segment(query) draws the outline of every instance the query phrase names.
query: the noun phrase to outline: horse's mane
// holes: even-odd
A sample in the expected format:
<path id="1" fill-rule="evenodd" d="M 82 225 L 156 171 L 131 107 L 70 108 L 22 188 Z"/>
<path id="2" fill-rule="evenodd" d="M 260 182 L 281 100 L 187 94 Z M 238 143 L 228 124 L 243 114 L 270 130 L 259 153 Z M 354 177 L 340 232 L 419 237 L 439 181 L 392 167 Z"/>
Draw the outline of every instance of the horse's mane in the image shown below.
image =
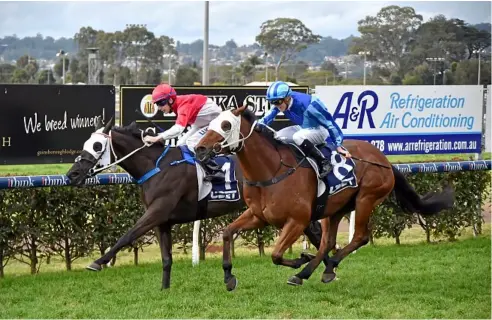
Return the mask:
<path id="1" fill-rule="evenodd" d="M 121 126 L 114 126 L 110 129 L 112 130 L 127 136 L 131 136 L 139 141 L 141 141 L 142 134 L 141 132 L 142 130 L 140 129 L 135 121 L 134 121 L 129 124 L 130 125 L 119 127 Z M 162 144 L 157 143 L 153 145 L 151 147 L 157 147 L 162 148 Z M 146 135 L 148 134 L 144 134 L 144 136 Z"/>
<path id="2" fill-rule="evenodd" d="M 273 132 L 267 129 L 265 129 L 258 132 L 258 133 L 267 140 L 275 147 L 281 146 L 286 144 L 279 141 L 274 138 Z M 253 111 L 251 109 L 247 108 L 242 112 L 242 117 L 252 125 L 257 118 Z"/>
<path id="3" fill-rule="evenodd" d="M 138 126 L 134 120 L 133 122 L 126 126 L 117 126 L 115 125 L 110 129 L 119 133 L 132 136 L 139 139 L 141 138 L 141 130 Z"/>

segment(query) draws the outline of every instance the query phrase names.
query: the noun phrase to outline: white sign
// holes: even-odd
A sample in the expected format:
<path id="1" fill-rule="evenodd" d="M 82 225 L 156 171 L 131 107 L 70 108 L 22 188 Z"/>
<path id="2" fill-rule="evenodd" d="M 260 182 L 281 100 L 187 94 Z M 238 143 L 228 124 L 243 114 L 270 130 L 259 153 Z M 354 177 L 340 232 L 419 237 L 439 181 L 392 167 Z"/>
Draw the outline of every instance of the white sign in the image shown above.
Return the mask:
<path id="1" fill-rule="evenodd" d="M 316 95 L 324 102 L 335 121 L 343 132 L 345 139 L 357 139 L 370 141 L 386 154 L 458 153 L 473 153 L 480 152 L 480 140 L 482 125 L 483 90 L 481 86 L 473 85 L 471 86 L 316 86 Z"/>
<path id="2" fill-rule="evenodd" d="M 488 84 L 487 89 L 486 109 L 485 130 L 485 152 L 492 152 L 492 146 L 491 148 L 492 140 L 492 91 L 492 86 Z"/>

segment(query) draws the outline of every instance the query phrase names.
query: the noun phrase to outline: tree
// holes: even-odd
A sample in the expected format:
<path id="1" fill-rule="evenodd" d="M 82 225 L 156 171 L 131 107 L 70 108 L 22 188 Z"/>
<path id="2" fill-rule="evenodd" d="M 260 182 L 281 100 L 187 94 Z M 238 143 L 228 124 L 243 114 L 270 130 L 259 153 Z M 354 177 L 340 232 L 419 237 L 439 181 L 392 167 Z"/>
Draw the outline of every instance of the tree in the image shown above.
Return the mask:
<path id="1" fill-rule="evenodd" d="M 294 55 L 303 50 L 309 45 L 320 41 L 321 36 L 313 34 L 311 30 L 306 27 L 300 20 L 292 18 L 278 18 L 274 20 L 268 20 L 262 24 L 260 28 L 261 30 L 260 34 L 256 36 L 256 41 L 263 47 L 266 52 L 274 58 L 276 62 L 275 71 L 276 81 L 278 78 L 279 69 L 283 63 L 292 59 Z"/>
<path id="2" fill-rule="evenodd" d="M 260 256 L 265 256 L 265 247 L 270 245 L 278 234 L 278 230 L 274 227 L 269 225 L 262 229 L 255 229 L 241 232 L 240 235 L 241 239 L 243 239 L 246 245 L 251 246 L 257 247 Z"/>
<path id="3" fill-rule="evenodd" d="M 425 23 L 420 26 L 416 33 L 412 55 L 421 63 L 428 57 L 439 57 L 446 58 L 447 62 L 459 61 L 464 58 L 466 54 L 465 31 L 465 25 L 464 21 L 457 19 L 448 19 L 443 15 L 437 15 Z"/>
<path id="4" fill-rule="evenodd" d="M 61 59 L 55 64 L 54 69 L 55 74 L 59 77 L 62 77 L 63 75 L 63 59 Z M 65 57 L 65 73 L 69 70 L 70 60 L 69 58 Z"/>
<path id="5" fill-rule="evenodd" d="M 324 61 L 321 65 L 321 70 L 328 71 L 329 71 L 335 75 L 338 76 L 338 71 L 336 67 L 332 62 L 328 61 Z"/>
<path id="6" fill-rule="evenodd" d="M 74 39 L 75 43 L 77 43 L 79 50 L 78 54 L 81 60 L 87 60 L 88 54 L 86 49 L 92 47 L 96 47 L 97 43 L 97 36 L 99 32 L 91 27 L 89 26 L 80 28 L 79 32 L 75 34 Z"/>
<path id="7" fill-rule="evenodd" d="M 384 201 L 384 205 L 380 205 L 376 208 L 374 213 L 371 217 L 372 233 L 374 238 L 388 237 L 389 238 L 395 238 L 396 244 L 400 245 L 400 234 L 407 228 L 411 228 L 412 224 L 416 223 L 416 217 L 413 215 L 403 213 L 399 207 L 394 197 L 390 197 Z"/>
<path id="8" fill-rule="evenodd" d="M 153 69 L 149 71 L 147 71 L 146 78 L 146 82 L 144 83 L 149 84 L 156 85 L 162 82 L 162 71 L 158 69 Z"/>
<path id="9" fill-rule="evenodd" d="M 36 61 L 31 61 L 25 68 L 26 71 L 29 76 L 29 82 L 34 79 L 36 74 L 38 71 L 39 67 Z"/>
<path id="10" fill-rule="evenodd" d="M 466 85 L 477 84 L 478 74 L 478 60 L 475 59 L 471 60 L 466 60 L 462 61 L 457 64 L 456 69 L 453 73 L 455 84 L 462 85 Z M 480 74 L 481 84 L 491 84 L 491 66 L 490 62 L 486 61 L 481 61 L 480 70 L 481 70 Z"/>
<path id="11" fill-rule="evenodd" d="M 197 70 L 198 69 L 192 68 L 189 66 L 180 66 L 177 71 L 176 76 L 176 85 L 179 86 L 188 86 L 193 85 L 195 81 L 196 82 L 200 81 L 200 76 Z"/>
<path id="12" fill-rule="evenodd" d="M 25 84 L 29 82 L 30 76 L 25 69 L 21 69 L 17 68 L 13 73 L 11 80 L 12 84 L 13 83 Z"/>
<path id="13" fill-rule="evenodd" d="M 17 59 L 16 64 L 17 68 L 24 68 L 30 63 L 31 57 L 28 56 L 28 55 L 24 55 Z"/>
<path id="14" fill-rule="evenodd" d="M 0 83 L 7 83 L 11 81 L 13 75 L 16 68 L 14 65 L 8 64 L 0 64 Z"/>
<path id="15" fill-rule="evenodd" d="M 366 16 L 366 18 L 358 22 L 358 30 L 362 36 L 358 38 L 354 38 L 352 46 L 350 48 L 350 52 L 355 54 L 361 51 L 368 51 L 372 54 L 367 58 L 376 60 L 392 73 L 398 73 L 401 77 L 412 68 L 411 60 L 409 54 L 414 38 L 415 32 L 419 27 L 423 19 L 421 15 L 417 14 L 412 7 L 401 7 L 393 5 L 382 8 L 375 16 Z"/>
<path id="16" fill-rule="evenodd" d="M 71 188 L 66 188 L 65 192 L 60 193 L 58 188 L 45 188 L 46 195 L 47 209 L 44 213 L 50 232 L 46 235 L 47 244 L 52 251 L 60 256 L 65 262 L 67 272 L 72 270 L 72 263 L 76 260 L 91 253 L 93 244 L 90 240 L 91 230 L 90 224 L 86 222 L 89 220 L 90 204 L 83 203 L 78 207 L 78 203 L 81 196 L 89 196 L 89 189 L 81 189 L 76 191 Z"/>
<path id="17" fill-rule="evenodd" d="M 423 85 L 423 81 L 419 74 L 407 74 L 403 80 L 402 79 L 402 84 L 405 85 Z"/>
<path id="18" fill-rule="evenodd" d="M 473 54 L 473 51 L 480 51 L 490 47 L 491 43 L 491 32 L 484 30 L 480 30 L 472 26 L 464 26 L 465 33 L 464 38 L 465 43 L 468 50 L 468 60 L 474 55 L 478 58 L 478 54 Z"/>
<path id="19" fill-rule="evenodd" d="M 39 84 L 55 84 L 56 82 L 56 80 L 53 75 L 53 71 L 51 70 L 43 70 L 39 73 L 38 74 L 38 78 L 37 80 Z"/>
<path id="20" fill-rule="evenodd" d="M 0 279 L 4 277 L 4 268 L 8 262 L 15 254 L 14 248 L 16 239 L 19 236 L 18 233 L 14 227 L 8 196 L 6 190 L 0 190 L 0 202 L 2 205 L 0 208 Z"/>

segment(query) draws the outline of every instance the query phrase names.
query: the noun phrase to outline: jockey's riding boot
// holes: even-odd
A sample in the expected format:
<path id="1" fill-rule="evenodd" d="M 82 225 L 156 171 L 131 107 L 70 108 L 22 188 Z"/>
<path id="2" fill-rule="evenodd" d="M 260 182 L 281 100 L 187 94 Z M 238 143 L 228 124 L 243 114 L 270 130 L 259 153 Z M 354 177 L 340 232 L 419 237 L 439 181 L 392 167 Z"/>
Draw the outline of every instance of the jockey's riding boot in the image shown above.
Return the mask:
<path id="1" fill-rule="evenodd" d="M 225 175 L 221 168 L 213 159 L 209 159 L 206 163 L 203 163 L 203 167 L 206 173 L 205 179 L 203 180 L 212 182 L 215 181 L 219 182 L 225 180 Z"/>
<path id="2" fill-rule="evenodd" d="M 319 166 L 319 171 L 320 178 L 323 178 L 331 172 L 332 168 L 332 166 L 329 159 L 326 159 L 320 150 L 310 141 L 306 139 L 305 139 L 301 145 L 302 150 L 304 151 L 307 156 L 314 158 L 317 162 Z"/>

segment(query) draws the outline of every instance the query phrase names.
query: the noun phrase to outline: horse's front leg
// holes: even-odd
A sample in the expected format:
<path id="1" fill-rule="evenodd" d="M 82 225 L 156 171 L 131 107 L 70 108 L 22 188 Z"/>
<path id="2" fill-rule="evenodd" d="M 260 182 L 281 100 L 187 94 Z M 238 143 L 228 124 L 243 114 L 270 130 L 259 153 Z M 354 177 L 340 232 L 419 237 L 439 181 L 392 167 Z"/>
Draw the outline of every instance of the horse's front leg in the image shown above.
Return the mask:
<path id="1" fill-rule="evenodd" d="M 102 269 L 102 265 L 107 263 L 124 247 L 131 245 L 136 240 L 153 228 L 160 225 L 169 219 L 169 215 L 176 205 L 176 200 L 167 201 L 161 200 L 163 201 L 154 201 L 148 208 L 143 216 L 139 218 L 135 225 L 123 235 L 107 253 L 85 268 L 89 270 L 98 271 Z"/>
<path id="2" fill-rule="evenodd" d="M 306 227 L 306 224 L 296 220 L 291 219 L 283 226 L 282 231 L 272 253 L 272 259 L 273 263 L 277 265 L 281 265 L 293 268 L 299 268 L 303 264 L 309 261 L 313 257 L 305 256 L 301 256 L 301 258 L 293 259 L 287 259 L 283 258 L 285 251 L 299 238 L 303 231 Z"/>
<path id="3" fill-rule="evenodd" d="M 172 245 L 171 224 L 163 224 L 158 227 L 159 238 L 158 236 L 163 268 L 162 283 L 162 289 L 168 289 L 170 286 L 170 282 L 172 263 Z"/>
<path id="4" fill-rule="evenodd" d="M 236 277 L 232 273 L 231 246 L 231 240 L 234 234 L 239 231 L 243 231 L 255 229 L 259 229 L 263 228 L 266 224 L 265 222 L 254 215 L 251 209 L 247 209 L 244 213 L 240 215 L 237 219 L 227 226 L 223 232 L 223 262 L 224 278 L 224 282 L 228 291 L 231 291 L 235 289 L 237 285 Z"/>

